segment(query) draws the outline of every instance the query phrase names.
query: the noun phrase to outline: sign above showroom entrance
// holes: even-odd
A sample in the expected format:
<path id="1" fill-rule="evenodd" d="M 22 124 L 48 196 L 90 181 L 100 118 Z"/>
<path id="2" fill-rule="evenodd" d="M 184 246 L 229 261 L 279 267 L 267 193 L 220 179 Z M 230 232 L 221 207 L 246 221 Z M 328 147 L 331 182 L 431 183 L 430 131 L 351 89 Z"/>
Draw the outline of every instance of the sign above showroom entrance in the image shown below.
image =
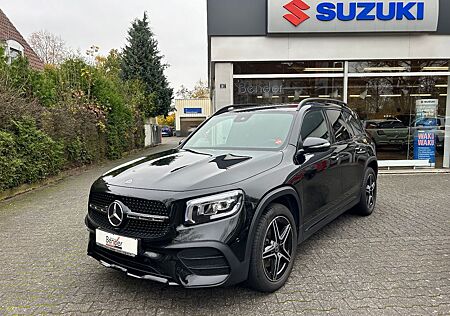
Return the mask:
<path id="1" fill-rule="evenodd" d="M 342 33 L 369 32 L 433 32 L 437 30 L 439 15 L 439 0 L 404 1 L 384 0 L 340 0 L 336 1 L 298 0 L 268 0 L 268 33 Z"/>

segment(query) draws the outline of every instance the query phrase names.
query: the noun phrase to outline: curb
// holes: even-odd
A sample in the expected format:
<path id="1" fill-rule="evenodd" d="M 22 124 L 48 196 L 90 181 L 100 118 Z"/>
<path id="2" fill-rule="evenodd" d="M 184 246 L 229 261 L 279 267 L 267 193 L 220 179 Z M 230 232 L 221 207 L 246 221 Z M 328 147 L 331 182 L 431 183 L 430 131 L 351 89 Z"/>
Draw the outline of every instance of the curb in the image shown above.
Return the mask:
<path id="1" fill-rule="evenodd" d="M 78 167 L 73 168 L 61 171 L 61 172 L 54 176 L 49 177 L 34 183 L 30 184 L 23 184 L 17 187 L 0 192 L 0 202 L 10 199 L 22 194 L 57 183 L 71 176 L 79 175 L 83 172 L 88 170 L 93 167 L 100 165 L 101 161 L 100 163 Z"/>
<path id="2" fill-rule="evenodd" d="M 379 170 L 379 174 L 384 175 L 414 175 L 433 174 L 450 174 L 450 169 L 403 169 L 398 169 L 396 170 Z"/>
<path id="3" fill-rule="evenodd" d="M 102 166 L 108 163 L 112 163 L 116 162 L 119 164 L 125 163 L 127 161 L 121 161 L 126 159 L 135 154 L 138 154 L 146 151 L 150 149 L 155 149 L 160 148 L 164 151 L 166 144 L 161 144 L 159 145 L 150 147 L 146 147 L 141 149 L 133 150 L 129 152 L 123 153 L 121 158 L 116 160 L 104 160 L 98 161 L 92 164 L 76 167 L 61 171 L 61 172 L 54 176 L 49 177 L 31 184 L 23 184 L 17 187 L 0 192 L 0 202 L 8 200 L 20 195 L 55 184 L 69 177 L 79 175 L 93 168 Z"/>

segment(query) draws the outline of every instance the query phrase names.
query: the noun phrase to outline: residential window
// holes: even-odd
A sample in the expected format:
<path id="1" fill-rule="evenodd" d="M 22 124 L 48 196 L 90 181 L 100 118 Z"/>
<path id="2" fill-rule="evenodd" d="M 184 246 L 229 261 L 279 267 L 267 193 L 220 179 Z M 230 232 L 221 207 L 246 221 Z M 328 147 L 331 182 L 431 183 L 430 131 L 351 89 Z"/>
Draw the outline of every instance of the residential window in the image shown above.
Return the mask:
<path id="1" fill-rule="evenodd" d="M 12 63 L 11 62 L 19 57 L 23 57 L 24 55 L 24 48 L 21 44 L 16 41 L 11 39 L 6 41 L 6 48 L 5 52 L 8 59 L 8 63 Z"/>

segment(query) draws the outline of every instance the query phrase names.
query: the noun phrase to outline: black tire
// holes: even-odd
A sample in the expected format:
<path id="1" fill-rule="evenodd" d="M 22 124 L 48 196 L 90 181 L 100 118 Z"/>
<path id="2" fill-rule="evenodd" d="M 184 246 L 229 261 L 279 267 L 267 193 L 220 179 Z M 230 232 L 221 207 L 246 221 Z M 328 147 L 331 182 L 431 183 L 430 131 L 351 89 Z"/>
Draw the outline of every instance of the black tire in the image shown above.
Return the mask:
<path id="1" fill-rule="evenodd" d="M 252 245 L 248 279 L 247 284 L 252 288 L 258 291 L 265 292 L 274 292 L 283 286 L 291 273 L 295 257 L 297 245 L 297 230 L 292 213 L 283 205 L 274 203 L 269 205 L 259 220 L 257 226 L 256 231 Z M 275 225 L 278 229 L 279 234 L 275 234 Z M 263 260 L 263 253 L 267 257 Z M 282 235 L 287 233 L 287 236 Z M 289 262 L 286 258 L 289 257 Z M 288 226 L 290 227 L 288 232 Z"/>
<path id="2" fill-rule="evenodd" d="M 368 216 L 372 214 L 374 210 L 376 205 L 377 193 L 377 176 L 374 170 L 370 167 L 366 169 L 366 170 L 361 189 L 361 196 L 360 201 L 353 209 L 354 213 L 363 216 Z"/>

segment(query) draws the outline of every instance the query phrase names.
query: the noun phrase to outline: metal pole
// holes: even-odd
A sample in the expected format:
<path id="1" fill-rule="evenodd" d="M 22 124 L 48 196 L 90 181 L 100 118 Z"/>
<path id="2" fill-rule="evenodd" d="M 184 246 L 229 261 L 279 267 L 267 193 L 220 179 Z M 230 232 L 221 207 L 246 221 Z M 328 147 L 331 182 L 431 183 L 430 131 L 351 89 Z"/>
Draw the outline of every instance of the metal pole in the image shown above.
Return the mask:
<path id="1" fill-rule="evenodd" d="M 234 104 L 234 63 L 231 63 L 230 66 L 231 69 L 229 70 L 231 71 L 230 78 L 229 86 L 230 92 L 230 103 L 228 104 Z"/>
<path id="2" fill-rule="evenodd" d="M 449 75 L 448 80 L 447 96 L 446 101 L 446 114 L 445 133 L 444 152 L 444 156 L 443 167 L 446 168 L 450 168 L 450 77 Z"/>
<path id="3" fill-rule="evenodd" d="M 349 63 L 350 62 L 346 61 L 344 63 L 344 74 L 343 91 L 343 101 L 346 103 L 348 103 L 348 77 Z"/>

